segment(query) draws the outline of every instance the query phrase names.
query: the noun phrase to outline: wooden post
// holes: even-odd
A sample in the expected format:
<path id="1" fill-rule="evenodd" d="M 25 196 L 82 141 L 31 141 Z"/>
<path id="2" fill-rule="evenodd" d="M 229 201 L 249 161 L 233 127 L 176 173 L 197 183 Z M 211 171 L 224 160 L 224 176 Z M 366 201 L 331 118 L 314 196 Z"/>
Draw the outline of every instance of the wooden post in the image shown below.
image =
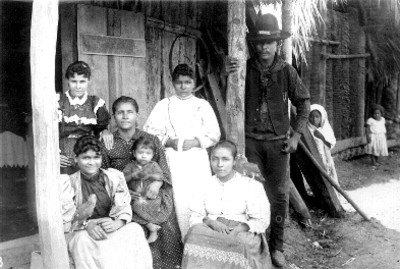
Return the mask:
<path id="1" fill-rule="evenodd" d="M 282 30 L 288 32 L 288 33 L 292 33 L 292 0 L 284 0 L 286 1 L 282 1 Z M 283 41 L 282 50 L 282 56 L 285 61 L 291 65 L 292 63 L 292 38 L 290 37 Z"/>
<path id="2" fill-rule="evenodd" d="M 31 63 L 31 71 L 33 127 L 35 166 L 36 199 L 41 252 L 44 268 L 68 268 L 68 259 L 66 243 L 63 232 L 61 210 L 58 185 L 59 175 L 59 142 L 57 120 L 55 85 L 55 60 L 58 19 L 58 0 L 52 0 L 42 1 L 40 0 L 33 0 L 31 31 L 31 47 L 30 51 Z"/>
<path id="3" fill-rule="evenodd" d="M 240 67 L 238 71 L 229 75 L 228 79 L 226 104 L 227 116 L 227 137 L 238 145 L 238 153 L 244 155 L 245 151 L 244 117 L 245 80 L 246 74 L 246 27 L 245 4 L 245 0 L 228 0 L 228 57 L 233 58 L 237 58 L 240 62 Z"/>
<path id="4" fill-rule="evenodd" d="M 352 95 L 351 104 L 352 102 L 354 119 L 353 126 L 353 135 L 358 136 L 363 136 L 365 128 L 364 129 L 365 120 L 364 116 L 365 112 L 365 83 L 366 63 L 366 59 L 367 58 L 363 57 L 353 59 L 350 64 L 351 66 L 350 70 L 352 79 L 350 80 L 350 84 Z M 350 32 L 349 34 L 350 38 L 351 52 L 353 54 L 366 55 L 366 36 L 363 27 L 359 25 L 359 11 L 355 8 L 349 8 L 348 12 L 349 14 L 349 19 L 352 26 L 349 28 Z"/>

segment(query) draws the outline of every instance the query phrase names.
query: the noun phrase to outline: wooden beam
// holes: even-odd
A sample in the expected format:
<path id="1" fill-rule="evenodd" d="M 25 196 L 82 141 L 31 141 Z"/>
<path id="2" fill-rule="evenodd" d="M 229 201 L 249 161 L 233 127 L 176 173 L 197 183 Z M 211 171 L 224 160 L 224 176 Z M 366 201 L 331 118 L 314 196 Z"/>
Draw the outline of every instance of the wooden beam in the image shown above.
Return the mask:
<path id="1" fill-rule="evenodd" d="M 33 121 L 36 197 L 40 244 L 44 268 L 68 268 L 68 255 L 66 243 L 64 236 L 58 185 L 59 173 L 59 141 L 55 86 L 55 61 L 58 19 L 58 0 L 43 1 L 39 0 L 34 0 L 32 9 L 30 58 L 31 76 L 31 90 Z"/>
<path id="2" fill-rule="evenodd" d="M 138 39 L 118 37 L 87 34 L 81 34 L 81 39 L 80 37 L 82 53 L 87 54 L 120 56 L 141 57 L 141 58 L 145 57 L 145 39 Z"/>
<path id="3" fill-rule="evenodd" d="M 351 148 L 362 146 L 367 144 L 367 141 L 365 136 L 360 136 L 362 137 L 355 137 L 347 139 L 337 141 L 336 145 L 335 145 L 331 151 L 331 154 L 335 154 L 348 149 Z"/>
<path id="4" fill-rule="evenodd" d="M 160 29 L 164 31 L 165 31 L 177 34 L 185 34 L 190 37 L 195 38 L 201 37 L 201 31 L 186 25 L 187 26 L 178 25 L 165 22 L 165 21 L 150 17 L 146 17 L 146 27 L 152 27 Z"/>
<path id="5" fill-rule="evenodd" d="M 317 38 L 308 38 L 309 41 L 316 43 L 320 43 L 328 45 L 336 46 L 340 45 L 340 41 L 329 40 Z"/>
<path id="6" fill-rule="evenodd" d="M 227 112 L 227 138 L 236 143 L 238 148 L 238 153 L 244 155 L 245 153 L 244 113 L 245 84 L 246 72 L 246 27 L 245 4 L 245 0 L 228 0 L 228 57 L 237 58 L 240 63 L 240 67 L 238 71 L 229 75 L 228 77 L 226 106 Z"/>
<path id="7" fill-rule="evenodd" d="M 338 55 L 326 53 L 321 53 L 321 56 L 326 58 L 327 59 L 346 59 L 361 58 L 365 58 L 370 56 L 370 54 L 369 53 L 361 54 L 354 54 L 342 55 Z"/>

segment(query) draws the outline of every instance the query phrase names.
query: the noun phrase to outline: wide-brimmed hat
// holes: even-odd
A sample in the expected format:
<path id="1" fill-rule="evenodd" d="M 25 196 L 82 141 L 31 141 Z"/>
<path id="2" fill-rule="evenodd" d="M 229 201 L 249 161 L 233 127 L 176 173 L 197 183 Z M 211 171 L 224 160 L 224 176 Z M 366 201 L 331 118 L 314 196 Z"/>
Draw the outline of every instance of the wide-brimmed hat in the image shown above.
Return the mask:
<path id="1" fill-rule="evenodd" d="M 285 39 L 291 36 L 288 32 L 280 30 L 278 24 L 278 20 L 274 15 L 270 14 L 262 14 L 264 15 L 259 15 L 256 21 L 256 24 L 253 30 L 246 36 L 249 41 L 276 41 Z"/>

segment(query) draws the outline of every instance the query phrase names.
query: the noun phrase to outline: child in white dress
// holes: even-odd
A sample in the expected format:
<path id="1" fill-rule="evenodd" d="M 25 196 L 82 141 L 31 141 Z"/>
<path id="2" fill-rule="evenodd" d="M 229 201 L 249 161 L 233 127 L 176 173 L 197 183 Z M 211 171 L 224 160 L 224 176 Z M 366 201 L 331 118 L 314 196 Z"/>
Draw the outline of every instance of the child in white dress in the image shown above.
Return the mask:
<path id="1" fill-rule="evenodd" d="M 385 119 L 382 115 L 383 115 L 383 108 L 379 105 L 374 105 L 371 110 L 372 114 L 372 117 L 368 119 L 366 123 L 367 127 L 366 134 L 368 143 L 365 148 L 365 152 L 371 155 L 371 164 L 374 165 L 380 164 L 378 161 L 378 156 L 388 156 L 388 151 L 386 138 L 386 134 Z"/>

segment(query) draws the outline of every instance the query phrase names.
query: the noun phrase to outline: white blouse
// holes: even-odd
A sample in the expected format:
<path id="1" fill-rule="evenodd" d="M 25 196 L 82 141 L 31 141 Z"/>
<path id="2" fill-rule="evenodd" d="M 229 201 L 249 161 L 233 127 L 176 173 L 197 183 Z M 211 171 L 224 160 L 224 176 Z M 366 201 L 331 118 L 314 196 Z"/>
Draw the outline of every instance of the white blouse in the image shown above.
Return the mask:
<path id="1" fill-rule="evenodd" d="M 232 220 L 246 223 L 250 228 L 249 232 L 262 233 L 267 229 L 270 223 L 270 205 L 263 186 L 260 182 L 242 175 L 235 171 L 234 177 L 227 182 L 223 183 L 215 176 L 204 182 L 202 189 L 198 191 L 196 196 L 192 201 L 190 209 L 191 211 L 190 226 L 203 222 L 203 218 L 207 216 L 214 220 L 220 217 Z"/>
<path id="2" fill-rule="evenodd" d="M 218 122 L 213 109 L 207 101 L 193 96 L 187 99 L 180 99 L 174 96 L 164 99 L 156 104 L 142 130 L 157 136 L 164 145 L 169 138 L 174 139 L 198 139 L 202 148 L 207 148 L 217 143 L 220 138 L 220 130 Z"/>

